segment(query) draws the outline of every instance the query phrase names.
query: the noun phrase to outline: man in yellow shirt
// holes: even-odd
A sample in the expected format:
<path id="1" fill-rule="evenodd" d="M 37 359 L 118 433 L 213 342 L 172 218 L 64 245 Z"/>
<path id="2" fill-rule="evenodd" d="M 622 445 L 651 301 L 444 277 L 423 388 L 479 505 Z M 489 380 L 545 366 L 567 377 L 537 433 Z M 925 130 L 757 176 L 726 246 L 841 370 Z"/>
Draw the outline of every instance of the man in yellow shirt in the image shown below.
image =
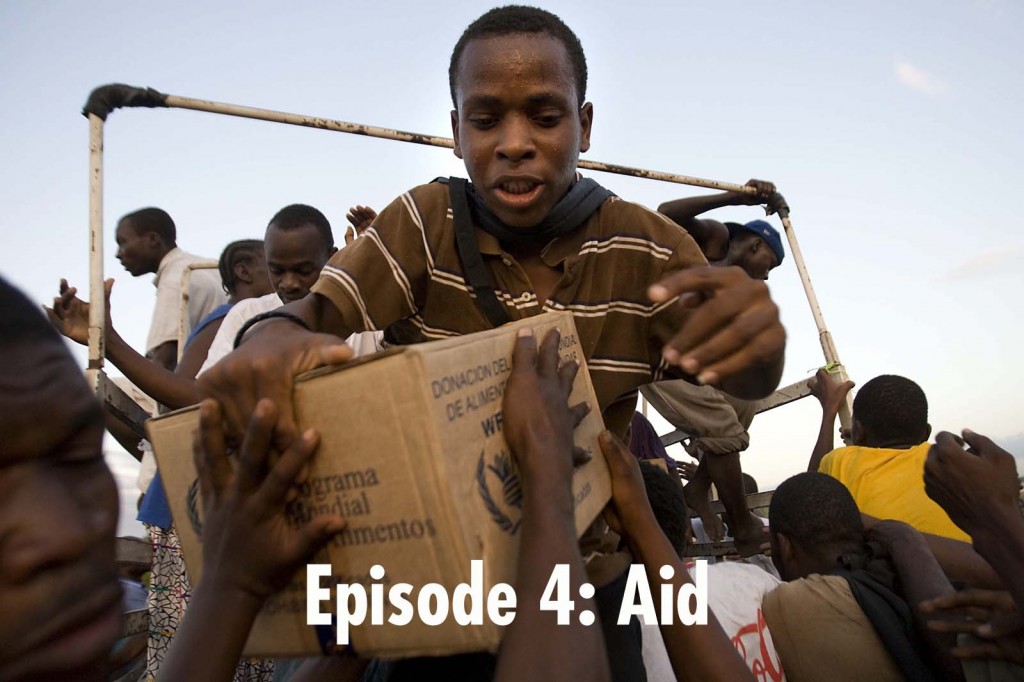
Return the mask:
<path id="1" fill-rule="evenodd" d="M 930 446 L 928 440 L 931 430 L 927 420 L 927 399 L 922 389 L 914 381 L 895 375 L 882 375 L 871 380 L 860 389 L 854 401 L 850 445 L 833 450 L 833 428 L 838 411 L 853 383 L 838 384 L 822 369 L 812 383 L 812 392 L 822 404 L 823 419 L 808 469 L 827 474 L 841 481 L 850 491 L 862 513 L 880 519 L 893 519 L 902 521 L 922 532 L 970 543 L 970 537 L 955 525 L 944 511 L 925 494 L 923 479 L 924 465 Z"/>

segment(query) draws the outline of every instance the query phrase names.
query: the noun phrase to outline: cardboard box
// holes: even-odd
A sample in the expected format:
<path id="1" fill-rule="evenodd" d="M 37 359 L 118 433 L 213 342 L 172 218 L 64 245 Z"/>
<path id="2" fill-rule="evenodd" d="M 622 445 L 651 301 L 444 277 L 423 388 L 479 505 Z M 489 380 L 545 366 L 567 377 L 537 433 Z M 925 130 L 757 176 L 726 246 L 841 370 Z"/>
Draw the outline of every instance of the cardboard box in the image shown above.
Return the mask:
<path id="1" fill-rule="evenodd" d="M 570 403 L 587 401 L 593 409 L 575 431 L 575 443 L 592 453 L 592 459 L 574 474 L 576 532 L 581 536 L 610 498 L 610 479 L 596 438 L 604 427 L 571 313 L 546 313 L 490 331 L 384 353 L 340 367 L 317 370 L 301 377 L 294 390 L 299 428 L 315 427 L 322 439 L 307 482 L 289 511 L 296 516 L 327 508 L 346 517 L 349 524 L 313 561 L 331 564 L 336 582 L 372 584 L 368 570 L 377 563 L 385 567 L 384 594 L 391 583 L 408 582 L 417 588 L 427 583 L 440 583 L 450 595 L 457 584 L 470 582 L 470 559 L 484 560 L 484 595 L 498 581 L 515 585 L 521 497 L 514 461 L 503 436 L 501 406 L 516 334 L 521 327 L 533 327 L 539 342 L 551 327 L 562 331 L 560 357 L 581 362 Z M 146 424 L 168 495 L 189 574 L 195 584 L 201 578 L 201 546 L 195 530 L 200 502 L 190 443 L 198 422 L 198 408 L 189 408 L 151 420 Z M 354 626 L 350 643 L 362 654 L 383 657 L 444 654 L 496 649 L 502 634 L 498 625 L 460 626 L 450 617 L 439 626 L 427 626 L 417 618 L 404 627 L 389 625 L 385 608 L 385 624 Z M 314 627 L 306 624 L 305 567 L 286 590 L 270 599 L 256 621 L 245 649 L 247 655 L 284 657 L 320 654 L 322 650 Z M 323 602 L 322 611 L 334 613 L 334 603 Z"/>

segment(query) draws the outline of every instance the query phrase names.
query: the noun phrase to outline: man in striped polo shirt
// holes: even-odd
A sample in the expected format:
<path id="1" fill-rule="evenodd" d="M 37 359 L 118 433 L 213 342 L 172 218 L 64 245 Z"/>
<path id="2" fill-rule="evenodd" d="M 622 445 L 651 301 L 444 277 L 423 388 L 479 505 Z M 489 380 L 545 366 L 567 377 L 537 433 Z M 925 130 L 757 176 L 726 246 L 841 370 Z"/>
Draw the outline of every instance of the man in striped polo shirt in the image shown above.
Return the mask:
<path id="1" fill-rule="evenodd" d="M 342 340 L 355 331 L 384 330 L 408 343 L 473 333 L 549 310 L 571 310 L 608 430 L 622 437 L 628 429 L 639 386 L 669 376 L 715 384 L 742 398 L 759 398 L 773 391 L 781 376 L 786 336 L 765 285 L 737 268 L 709 268 L 694 240 L 663 216 L 616 197 L 576 172 L 579 153 L 589 149 L 593 106 L 585 101 L 586 63 L 578 38 L 553 14 L 529 7 L 509 6 L 489 11 L 468 27 L 454 48 L 449 71 L 455 154 L 465 162 L 471 185 L 457 179 L 412 188 L 383 210 L 363 236 L 331 258 L 310 296 L 281 308 L 282 317 L 263 321 L 249 332 L 241 346 L 201 378 L 201 391 L 222 403 L 227 431 L 240 436 L 259 398 L 270 398 L 282 406 L 275 436 L 277 447 L 287 447 L 297 434 L 291 407 L 292 378 L 300 372 L 352 357 Z M 614 679 L 643 679 L 640 651 L 608 641 Z M 589 575 L 598 587 L 623 575 L 629 556 L 620 565 L 604 561 L 603 576 Z"/>
<path id="2" fill-rule="evenodd" d="M 579 153 L 589 149 L 593 106 L 585 101 L 586 63 L 577 37 L 555 16 L 536 9 L 509 7 L 490 11 L 469 27 L 455 48 L 450 68 L 455 155 L 463 159 L 472 183 L 467 189 L 474 240 L 497 299 L 509 321 L 551 310 L 572 311 L 607 425 L 618 436 L 627 431 L 638 387 L 669 375 L 717 385 L 735 396 L 754 399 L 771 393 L 781 375 L 786 336 L 766 287 L 738 268 L 709 268 L 694 240 L 663 216 L 610 195 L 592 213 L 577 221 L 565 205 L 581 182 L 575 168 Z M 382 330 L 399 323 L 406 341 L 423 341 L 489 330 L 495 324 L 478 304 L 480 291 L 469 284 L 457 241 L 448 185 L 433 183 L 409 190 L 383 210 L 363 237 L 333 256 L 310 296 L 280 309 L 295 317 L 272 318 L 255 326 L 239 349 L 200 380 L 202 392 L 225 403 L 228 423 L 239 432 L 261 395 L 290 406 L 291 377 L 312 367 L 350 357 L 340 340 L 357 331 Z M 283 411 L 278 436 L 285 443 L 295 435 L 291 410 Z"/>

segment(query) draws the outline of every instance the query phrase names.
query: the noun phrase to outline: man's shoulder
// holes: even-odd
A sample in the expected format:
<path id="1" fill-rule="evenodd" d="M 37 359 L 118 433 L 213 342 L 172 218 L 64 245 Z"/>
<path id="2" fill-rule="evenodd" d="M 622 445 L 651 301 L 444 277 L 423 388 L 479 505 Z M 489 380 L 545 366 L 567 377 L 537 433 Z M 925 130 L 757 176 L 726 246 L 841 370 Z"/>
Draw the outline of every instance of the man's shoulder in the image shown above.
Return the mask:
<path id="1" fill-rule="evenodd" d="M 623 238 L 645 241 L 654 249 L 662 251 L 666 254 L 681 253 L 685 260 L 698 264 L 706 264 L 706 260 L 693 238 L 683 229 L 663 215 L 643 205 L 612 196 L 602 204 L 590 225 L 588 239 L 608 239 Z"/>
<path id="2" fill-rule="evenodd" d="M 807 610 L 814 610 L 826 605 L 838 611 L 845 611 L 851 603 L 856 604 L 847 580 L 841 576 L 835 575 L 813 574 L 806 577 L 782 583 L 765 595 L 764 602 L 766 613 L 774 607 L 788 612 L 796 608 Z"/>

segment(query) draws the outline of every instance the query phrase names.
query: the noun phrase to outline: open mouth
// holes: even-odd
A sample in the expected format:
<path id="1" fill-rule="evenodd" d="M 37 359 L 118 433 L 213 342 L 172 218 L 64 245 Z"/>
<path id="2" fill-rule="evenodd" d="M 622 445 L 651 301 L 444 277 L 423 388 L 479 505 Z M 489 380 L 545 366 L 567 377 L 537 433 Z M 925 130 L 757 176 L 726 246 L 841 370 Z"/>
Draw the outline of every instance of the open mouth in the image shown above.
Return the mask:
<path id="1" fill-rule="evenodd" d="M 495 184 L 494 193 L 497 199 L 504 204 L 511 207 L 523 207 L 532 204 L 540 195 L 543 190 L 543 183 L 531 180 L 508 180 Z"/>

